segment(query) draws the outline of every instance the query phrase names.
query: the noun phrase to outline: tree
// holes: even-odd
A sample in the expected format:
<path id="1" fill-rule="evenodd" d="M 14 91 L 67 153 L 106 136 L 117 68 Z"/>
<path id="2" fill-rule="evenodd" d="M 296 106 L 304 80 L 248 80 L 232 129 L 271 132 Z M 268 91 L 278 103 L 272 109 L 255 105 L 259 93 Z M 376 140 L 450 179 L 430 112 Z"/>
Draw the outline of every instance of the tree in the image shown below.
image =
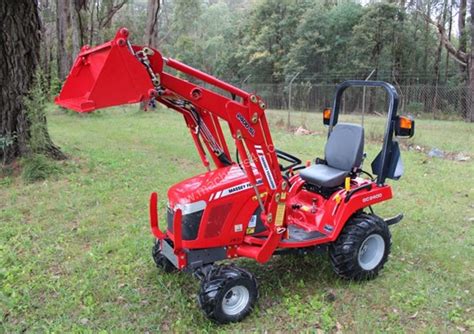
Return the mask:
<path id="1" fill-rule="evenodd" d="M 81 18 L 81 11 L 85 5 L 85 1 L 77 0 L 69 0 L 70 14 L 70 18 L 72 34 L 71 38 L 72 42 L 72 58 L 75 59 L 80 51 L 81 46 L 84 44 L 83 39 L 83 26 Z"/>
<path id="2" fill-rule="evenodd" d="M 378 75 L 378 71 L 382 69 L 391 71 L 393 64 L 392 58 L 393 54 L 390 42 L 393 41 L 393 32 L 398 26 L 397 20 L 400 14 L 400 9 L 396 5 L 388 3 L 382 2 L 373 5 L 369 7 L 361 18 L 359 22 L 353 29 L 353 36 L 351 48 L 354 52 L 353 63 L 354 68 L 363 69 L 369 72 L 371 69 L 375 69 L 374 78 Z"/>
<path id="3" fill-rule="evenodd" d="M 458 21 L 459 37 L 459 51 L 460 51 L 466 54 L 467 61 L 465 66 L 461 65 L 460 67 L 461 79 L 466 87 L 469 87 L 468 77 L 469 75 L 469 55 L 467 52 L 467 37 L 468 35 L 466 29 L 466 20 L 467 4 L 467 0 L 460 0 L 459 5 Z M 469 118 L 468 117 L 469 100 L 465 94 L 463 94 L 460 100 L 462 113 L 465 119 Z"/>
<path id="4" fill-rule="evenodd" d="M 159 25 L 158 23 L 159 15 L 161 7 L 161 0 L 148 0 L 147 11 L 147 22 L 145 32 L 145 39 L 144 44 L 153 47 L 157 47 L 158 41 L 158 29 Z"/>
<path id="5" fill-rule="evenodd" d="M 440 40 L 444 46 L 447 52 L 459 65 L 461 76 L 461 82 L 466 88 L 466 93 L 460 95 L 460 103 L 461 113 L 464 119 L 469 120 L 472 118 L 469 108 L 471 109 L 470 96 L 472 100 L 472 91 L 474 76 L 469 75 L 470 71 L 471 58 L 471 54 L 466 51 L 466 44 L 462 40 L 465 36 L 465 32 L 461 31 L 459 32 L 460 36 L 460 40 L 459 47 L 457 47 L 450 41 L 442 24 L 433 20 L 429 16 L 425 15 L 426 22 L 436 27 L 438 34 Z M 459 26 L 463 25 L 458 20 Z M 466 79 L 466 74 L 470 76 Z"/>
<path id="6" fill-rule="evenodd" d="M 399 7 L 390 3 L 381 2 L 370 7 L 361 18 L 359 22 L 353 29 L 352 49 L 354 50 L 353 64 L 355 69 L 365 70 L 368 75 L 373 68 L 372 79 L 385 79 L 379 76 L 379 71 L 384 69 L 393 72 L 393 51 L 389 41 L 393 41 L 393 33 L 399 25 L 396 19 L 401 15 Z M 369 111 L 374 111 L 376 104 L 376 91 L 372 88 L 369 92 Z M 360 48 L 362 44 L 366 48 Z"/>
<path id="7" fill-rule="evenodd" d="M 324 6 L 321 3 L 310 7 L 304 14 L 301 19 L 296 32 L 297 38 L 292 47 L 286 72 L 290 75 L 296 72 L 306 73 L 309 79 L 331 83 L 340 80 L 339 76 L 342 74 L 347 77 L 347 69 L 352 68 L 351 63 L 353 54 L 350 49 L 350 42 L 353 36 L 353 28 L 360 20 L 363 13 L 363 7 L 353 2 L 344 2 L 337 6 L 330 7 Z"/>
<path id="8" fill-rule="evenodd" d="M 236 47 L 233 40 L 232 33 L 237 30 L 238 24 L 236 18 L 240 18 L 238 11 L 231 12 L 225 2 L 218 2 L 212 4 L 205 8 L 198 23 L 198 28 L 201 33 L 200 43 L 202 47 L 202 51 L 205 56 L 202 57 L 203 63 L 201 67 L 203 70 L 217 76 L 221 77 L 226 74 L 227 67 L 231 64 L 227 62 L 229 55 Z"/>
<path id="9" fill-rule="evenodd" d="M 467 41 L 466 20 L 467 4 L 467 0 L 460 0 L 459 5 L 458 21 L 459 39 L 459 49 L 460 51 L 465 53 L 467 49 Z M 467 72 L 466 66 L 460 66 L 460 69 L 462 73 Z"/>
<path id="10" fill-rule="evenodd" d="M 32 124 L 31 120 L 25 107 L 25 98 L 28 94 L 33 84 L 35 71 L 39 65 L 40 47 L 40 33 L 41 29 L 37 1 L 27 0 L 18 0 L 16 1 L 0 1 L 0 43 L 0 74 L 1 93 L 0 98 L 0 157 L 3 162 L 10 162 L 18 157 L 26 155 L 30 152 L 31 127 L 38 124 Z M 46 141 L 42 149 L 43 153 L 56 158 L 63 158 L 64 156 L 52 142 L 47 132 L 46 120 L 43 116 L 40 120 Z"/>
<path id="11" fill-rule="evenodd" d="M 471 37 L 471 47 L 470 60 L 469 65 L 470 63 L 470 69 L 469 71 L 470 75 L 469 80 L 470 78 L 469 85 L 469 118 L 470 122 L 474 122 L 474 0 L 471 0 L 470 8 L 471 20 L 471 29 L 470 33 Z"/>
<path id="12" fill-rule="evenodd" d="M 56 17 L 57 21 L 56 25 L 57 35 L 57 56 L 58 72 L 58 76 L 61 81 L 65 80 L 70 68 L 71 62 L 71 56 L 66 47 L 67 33 L 69 25 L 69 2 L 66 0 L 56 0 Z"/>
<path id="13" fill-rule="evenodd" d="M 252 73 L 252 81 L 263 83 L 270 83 L 277 84 L 285 82 L 285 74 L 291 48 L 296 38 L 296 31 L 302 16 L 313 4 L 306 0 L 284 0 L 280 1 L 274 0 L 264 0 L 257 3 L 251 11 L 246 24 L 245 33 L 241 42 L 242 63 L 241 61 L 242 77 Z"/>
<path id="14" fill-rule="evenodd" d="M 50 93 L 50 86 L 52 77 L 51 64 L 54 58 L 53 51 L 51 45 L 55 43 L 56 29 L 56 19 L 55 10 L 54 6 L 53 1 L 42 1 L 39 5 L 39 9 L 41 21 L 41 37 L 43 42 L 41 46 L 41 70 L 45 78 L 46 83 L 47 93 Z"/>
<path id="15" fill-rule="evenodd" d="M 202 68 L 203 59 L 202 46 L 200 42 L 200 31 L 198 31 L 197 27 L 202 11 L 202 0 L 175 0 L 174 3 L 173 18 L 171 24 L 172 30 L 174 34 L 172 40 L 173 40 L 173 44 L 171 48 L 173 55 L 177 59 L 197 68 Z"/>

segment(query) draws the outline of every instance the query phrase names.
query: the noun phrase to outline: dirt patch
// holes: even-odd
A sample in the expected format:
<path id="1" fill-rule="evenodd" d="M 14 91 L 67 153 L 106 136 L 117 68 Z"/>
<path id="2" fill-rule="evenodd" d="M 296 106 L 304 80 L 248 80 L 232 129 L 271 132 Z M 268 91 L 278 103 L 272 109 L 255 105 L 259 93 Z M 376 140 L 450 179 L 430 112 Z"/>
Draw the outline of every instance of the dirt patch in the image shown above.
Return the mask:
<path id="1" fill-rule="evenodd" d="M 0 179 L 11 176 L 11 177 L 15 177 L 21 174 L 21 167 L 19 161 L 16 161 L 12 163 L 7 165 L 0 164 Z"/>
<path id="2" fill-rule="evenodd" d="M 294 135 L 299 136 L 306 135 L 310 135 L 319 134 L 318 132 L 309 130 L 302 126 L 299 126 L 296 130 L 292 131 Z"/>
<path id="3" fill-rule="evenodd" d="M 454 161 L 463 162 L 469 162 L 472 158 L 472 157 L 462 152 L 455 152 L 443 151 L 439 149 L 426 146 L 422 145 L 415 144 L 399 143 L 401 148 L 409 151 L 413 151 L 425 154 L 426 155 L 431 158 L 437 158 Z"/>

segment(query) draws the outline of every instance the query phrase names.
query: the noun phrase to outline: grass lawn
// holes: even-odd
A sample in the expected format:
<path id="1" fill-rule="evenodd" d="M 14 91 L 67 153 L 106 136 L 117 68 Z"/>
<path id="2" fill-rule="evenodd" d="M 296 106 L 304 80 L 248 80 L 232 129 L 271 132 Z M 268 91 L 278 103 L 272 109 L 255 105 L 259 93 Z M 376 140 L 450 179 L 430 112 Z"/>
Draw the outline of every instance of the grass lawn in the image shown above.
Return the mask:
<path id="1" fill-rule="evenodd" d="M 148 196 L 152 190 L 160 193 L 160 213 L 163 218 L 167 188 L 178 181 L 204 171 L 182 118 L 168 110 L 140 114 L 135 108 L 122 108 L 90 115 L 65 114 L 52 107 L 48 119 L 51 136 L 71 158 L 62 164 L 61 173 L 45 181 L 27 184 L 18 177 L 8 176 L 0 179 L 0 332 L 165 332 L 266 331 L 297 332 L 305 330 L 331 332 L 474 332 L 474 125 L 458 122 L 417 120 L 416 136 L 409 142 L 420 150 L 403 150 L 406 175 L 399 181 L 391 181 L 396 198 L 375 208 L 378 215 L 389 216 L 403 211 L 406 219 L 392 228 L 393 245 L 391 258 L 378 278 L 366 283 L 352 283 L 338 279 L 332 272 L 327 256 L 276 257 L 263 266 L 248 260 L 240 260 L 240 265 L 255 273 L 260 285 L 260 298 L 257 309 L 241 323 L 218 327 L 205 318 L 196 303 L 198 281 L 186 274 L 162 274 L 156 269 L 150 255 L 152 239 L 148 224 Z M 269 111 L 276 146 L 302 157 L 302 161 L 323 155 L 325 132 L 319 114 L 293 113 L 292 125 L 304 124 L 316 134 L 298 137 L 279 125 L 287 112 Z M 374 158 L 379 147 L 374 141 L 381 136 L 376 128 L 384 119 L 368 118 L 366 122 L 368 159 Z M 427 157 L 425 150 L 434 147 L 454 154 L 461 152 L 472 157 L 467 162 Z"/>

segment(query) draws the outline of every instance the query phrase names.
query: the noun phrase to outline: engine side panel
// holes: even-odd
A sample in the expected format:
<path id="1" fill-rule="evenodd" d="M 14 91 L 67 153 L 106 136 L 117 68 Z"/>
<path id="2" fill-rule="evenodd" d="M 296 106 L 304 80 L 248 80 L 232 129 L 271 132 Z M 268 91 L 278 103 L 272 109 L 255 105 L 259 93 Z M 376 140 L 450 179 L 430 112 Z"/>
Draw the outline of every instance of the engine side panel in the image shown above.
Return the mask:
<path id="1" fill-rule="evenodd" d="M 168 234 L 173 241 L 174 237 L 172 226 L 174 211 L 181 208 L 183 214 L 182 223 L 182 229 L 183 247 L 190 248 L 207 248 L 241 244 L 247 232 L 255 233 L 255 229 L 247 231 L 249 224 L 253 226 L 259 221 L 259 228 L 262 229 L 261 220 L 259 214 L 257 197 L 247 178 L 238 165 L 233 165 L 202 174 L 183 181 L 171 187 L 168 192 Z M 261 179 L 257 178 L 260 190 L 263 192 Z"/>

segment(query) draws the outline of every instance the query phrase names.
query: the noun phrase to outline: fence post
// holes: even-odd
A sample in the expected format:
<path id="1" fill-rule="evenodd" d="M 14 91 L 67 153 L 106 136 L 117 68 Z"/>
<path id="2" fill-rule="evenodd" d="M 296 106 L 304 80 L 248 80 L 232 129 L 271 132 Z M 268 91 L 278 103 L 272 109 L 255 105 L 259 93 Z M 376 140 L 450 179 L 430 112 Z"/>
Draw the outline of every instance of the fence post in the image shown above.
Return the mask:
<path id="1" fill-rule="evenodd" d="M 243 90 L 244 87 L 243 86 L 248 80 L 252 75 L 250 73 L 241 83 L 241 87 Z"/>
<path id="2" fill-rule="evenodd" d="M 364 117 L 365 111 L 366 93 L 366 86 L 363 87 L 362 105 L 362 128 L 364 125 Z M 373 69 L 371 73 L 366 77 L 365 81 L 367 81 L 369 80 L 376 70 L 377 69 Z"/>
<path id="3" fill-rule="evenodd" d="M 292 87 L 293 81 L 297 78 L 300 73 L 301 72 L 297 72 L 297 74 L 293 76 L 289 83 L 289 89 L 288 110 L 287 123 L 287 127 L 289 130 L 291 126 L 290 119 L 290 115 L 292 108 Z"/>

